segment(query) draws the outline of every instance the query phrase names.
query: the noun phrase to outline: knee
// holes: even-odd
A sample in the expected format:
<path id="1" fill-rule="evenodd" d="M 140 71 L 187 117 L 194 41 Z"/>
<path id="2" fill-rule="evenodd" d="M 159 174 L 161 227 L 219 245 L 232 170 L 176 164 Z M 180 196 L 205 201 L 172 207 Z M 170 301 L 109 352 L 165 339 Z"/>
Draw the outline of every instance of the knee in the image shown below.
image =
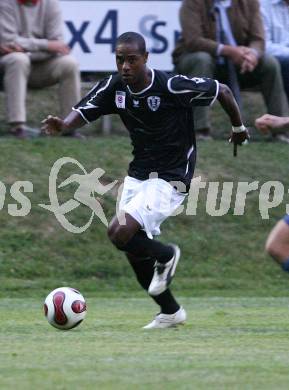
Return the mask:
<path id="1" fill-rule="evenodd" d="M 126 236 L 124 229 L 124 226 L 122 226 L 113 222 L 109 225 L 107 232 L 108 237 L 109 239 L 112 243 L 115 246 L 119 249 L 122 249 L 125 245 L 127 243 Z"/>
<path id="2" fill-rule="evenodd" d="M 10 53 L 3 57 L 3 61 L 5 70 L 9 69 L 10 70 L 20 71 L 29 73 L 30 68 L 31 64 L 29 56 L 27 54 L 19 52 L 14 52 L 16 53 Z"/>
<path id="3" fill-rule="evenodd" d="M 198 64 L 203 65 L 209 64 L 213 63 L 213 59 L 211 55 L 209 53 L 205 52 L 197 52 L 191 54 L 191 61 Z"/>
<path id="4" fill-rule="evenodd" d="M 278 262 L 281 262 L 282 260 L 282 254 L 281 254 L 279 245 L 275 245 L 277 244 L 272 239 L 268 238 L 266 243 L 265 246 L 265 250 L 272 258 Z"/>
<path id="5" fill-rule="evenodd" d="M 281 69 L 279 61 L 273 56 L 269 55 L 265 55 L 262 60 L 261 64 L 263 71 L 264 72 L 269 73 L 273 73 L 273 74 L 277 72 L 281 73 Z"/>
<path id="6" fill-rule="evenodd" d="M 193 53 L 188 53 L 184 55 L 180 58 L 179 64 L 177 66 L 179 72 L 185 74 L 193 76 L 196 74 L 199 76 L 212 76 L 214 69 L 215 63 L 214 65 L 214 60 L 210 54 L 206 52 L 197 52 Z"/>
<path id="7" fill-rule="evenodd" d="M 61 74 L 64 75 L 79 74 L 79 67 L 78 63 L 74 57 L 70 55 L 66 55 L 58 58 L 58 64 L 60 71 Z"/>
<path id="8" fill-rule="evenodd" d="M 265 249 L 266 253 L 270 255 L 272 257 L 274 257 L 275 252 L 274 247 L 270 241 L 268 239 L 265 245 Z"/>

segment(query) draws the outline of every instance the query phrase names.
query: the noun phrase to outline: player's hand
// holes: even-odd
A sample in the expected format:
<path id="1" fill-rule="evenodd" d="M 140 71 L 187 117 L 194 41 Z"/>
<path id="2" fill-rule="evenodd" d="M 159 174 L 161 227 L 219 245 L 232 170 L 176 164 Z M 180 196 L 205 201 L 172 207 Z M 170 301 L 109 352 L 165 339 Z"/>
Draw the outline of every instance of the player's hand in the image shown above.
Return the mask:
<path id="1" fill-rule="evenodd" d="M 244 125 L 244 130 L 236 132 L 232 131 L 231 136 L 229 140 L 230 143 L 233 143 L 233 154 L 236 158 L 237 154 L 237 147 L 240 146 L 247 144 L 250 137 L 249 134 L 248 130 Z"/>
<path id="2" fill-rule="evenodd" d="M 50 136 L 60 135 L 65 129 L 64 121 L 58 117 L 53 116 L 49 115 L 47 118 L 42 121 L 43 126 L 41 128 L 42 133 L 46 135 L 52 135 Z"/>
<path id="3" fill-rule="evenodd" d="M 56 40 L 50 40 L 52 41 L 48 41 L 48 45 L 47 50 L 50 52 L 63 55 L 69 54 L 70 50 L 70 49 L 64 42 Z"/>

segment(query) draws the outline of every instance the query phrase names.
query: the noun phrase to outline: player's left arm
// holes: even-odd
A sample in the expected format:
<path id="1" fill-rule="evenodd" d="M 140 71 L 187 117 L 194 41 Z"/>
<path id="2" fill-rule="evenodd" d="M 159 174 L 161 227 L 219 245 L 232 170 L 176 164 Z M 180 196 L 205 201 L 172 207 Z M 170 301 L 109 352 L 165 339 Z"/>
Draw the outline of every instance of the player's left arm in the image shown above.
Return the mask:
<path id="1" fill-rule="evenodd" d="M 249 139 L 249 135 L 248 130 L 243 124 L 240 111 L 237 103 L 230 88 L 227 85 L 219 83 L 219 88 L 217 98 L 220 103 L 222 107 L 229 117 L 231 121 L 232 127 L 232 131 L 231 135 L 230 140 L 234 145 L 235 153 L 237 145 L 242 145 L 245 141 Z"/>
<path id="2" fill-rule="evenodd" d="M 58 135 L 69 134 L 73 132 L 73 131 L 82 127 L 87 123 L 77 111 L 71 111 L 66 118 L 62 119 L 58 117 L 49 115 L 47 118 L 42 121 L 43 126 L 41 127 L 42 132 L 48 135 Z"/>
<path id="3" fill-rule="evenodd" d="M 236 155 L 236 151 L 237 145 L 240 145 L 249 138 L 248 129 L 242 124 L 241 114 L 237 103 L 229 87 L 224 84 L 222 84 L 215 80 L 204 77 L 196 77 L 190 78 L 183 75 L 176 75 L 168 80 L 168 89 L 170 93 L 179 97 L 178 102 L 186 107 L 193 106 L 206 106 L 211 105 L 218 99 L 223 108 L 230 118 L 232 126 L 232 132 L 230 140 L 234 145 L 234 155 Z"/>

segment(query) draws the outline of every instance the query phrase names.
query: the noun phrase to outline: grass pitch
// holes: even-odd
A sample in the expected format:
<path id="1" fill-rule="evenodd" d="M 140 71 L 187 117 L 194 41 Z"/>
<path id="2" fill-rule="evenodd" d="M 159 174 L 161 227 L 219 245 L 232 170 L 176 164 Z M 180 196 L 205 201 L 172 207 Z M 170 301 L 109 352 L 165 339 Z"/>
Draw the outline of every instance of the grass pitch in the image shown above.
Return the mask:
<path id="1" fill-rule="evenodd" d="M 259 181 L 261 186 L 264 182 L 277 180 L 283 183 L 286 196 L 279 206 L 270 210 L 270 220 L 262 220 L 259 211 L 259 191 L 249 194 L 244 217 L 233 216 L 232 206 L 226 216 L 213 218 L 206 213 L 206 196 L 201 194 L 197 216 L 190 217 L 183 215 L 168 220 L 164 225 L 163 241 L 176 241 L 182 249 L 182 258 L 173 287 L 188 313 L 188 322 L 184 327 L 162 331 L 145 331 L 140 328 L 150 321 L 157 309 L 149 298 L 145 298 L 123 256 L 108 243 L 105 228 L 96 220 L 88 231 L 76 237 L 62 229 L 53 215 L 36 205 L 48 202 L 48 175 L 53 164 L 59 157 L 70 156 L 81 162 L 89 172 L 96 167 L 105 168 L 107 180 L 123 180 L 131 153 L 128 137 L 91 137 L 85 142 L 62 139 L 40 139 L 24 142 L 1 137 L 0 180 L 6 187 L 6 198 L 0 213 L 1 232 L 0 239 L 0 389 L 32 390 L 109 389 L 115 390 L 146 389 L 153 390 L 198 389 L 288 389 L 289 338 L 288 275 L 281 271 L 264 253 L 264 242 L 270 230 L 285 212 L 288 202 L 288 145 L 265 142 L 256 132 L 248 148 L 241 148 L 237 159 L 232 157 L 232 150 L 224 140 L 200 144 L 196 176 L 201 175 L 203 180 L 224 182 Z M 68 332 L 57 331 L 47 323 L 42 312 L 42 302 L 49 291 L 62 285 L 70 285 L 79 289 L 88 300 L 88 317 L 80 327 Z M 35 190 L 28 195 L 32 205 L 31 213 L 25 217 L 12 217 L 7 212 L 9 203 L 16 203 L 8 193 L 15 180 L 31 180 Z M 55 89 L 28 95 L 29 123 L 37 127 L 47 114 L 55 113 Z M 252 125 L 255 118 L 266 112 L 264 106 L 250 94 L 250 100 L 245 98 L 246 124 Z M 217 138 L 224 139 L 230 131 L 229 122 L 218 106 L 212 117 Z M 103 199 L 105 212 L 109 218 L 114 214 L 115 199 L 109 195 Z M 87 220 L 87 210 L 80 207 L 71 219 L 81 223 Z M 100 121 L 84 131 L 93 135 L 100 132 Z M 73 197 L 76 186 L 61 194 L 63 201 Z M 1 123 L 1 135 L 6 135 L 7 125 Z M 4 118 L 4 104 L 0 104 L 0 116 Z M 114 128 L 119 129 L 119 121 L 113 120 Z M 62 179 L 75 172 L 65 171 Z M 0 92 L 0 103 L 4 97 Z"/>
<path id="2" fill-rule="evenodd" d="M 179 299 L 189 313 L 187 324 L 176 329 L 146 331 L 140 328 L 150 320 L 155 307 L 149 298 L 116 299 L 92 298 L 88 299 L 88 315 L 80 327 L 70 331 L 59 331 L 49 325 L 43 315 L 41 298 L 37 299 L 0 299 L 0 389 L 7 389 L 122 389 L 274 389 L 288 389 L 289 375 L 288 371 L 289 357 L 289 314 L 287 298 L 183 298 Z"/>
<path id="3" fill-rule="evenodd" d="M 96 217 L 88 230 L 82 234 L 70 234 L 58 222 L 53 213 L 38 207 L 39 203 L 49 204 L 48 180 L 52 164 L 61 157 L 68 156 L 79 160 L 89 173 L 98 166 L 106 170 L 105 179 L 110 182 L 116 179 L 121 182 L 126 173 L 127 165 L 131 158 L 129 140 L 121 136 L 92 138 L 82 142 L 57 138 L 20 142 L 14 140 L 2 139 L 0 147 L 0 179 L 6 187 L 5 201 L 0 212 L 0 297 L 38 296 L 62 285 L 72 285 L 89 295 L 97 294 L 108 295 L 138 293 L 140 289 L 124 256 L 109 243 L 105 227 Z M 238 181 L 247 182 L 259 181 L 259 186 L 268 181 L 277 180 L 283 183 L 285 192 L 284 200 L 279 206 L 269 210 L 269 219 L 262 219 L 259 210 L 260 191 L 252 191 L 247 198 L 244 216 L 233 216 L 235 195 L 227 214 L 221 217 L 211 217 L 206 211 L 207 192 L 201 189 L 196 216 L 183 215 L 167 219 L 162 227 L 162 241 L 178 243 L 182 250 L 182 257 L 174 287 L 181 296 L 286 296 L 288 292 L 288 276 L 275 265 L 264 252 L 264 244 L 269 231 L 284 214 L 288 201 L 288 146 L 276 143 L 254 142 L 240 149 L 238 158 L 232 157 L 232 147 L 225 141 L 200 143 L 196 175 L 206 182 L 233 182 L 235 194 Z M 33 193 L 26 194 L 31 202 L 31 211 L 26 217 L 14 217 L 9 214 L 9 204 L 18 204 L 9 194 L 12 184 L 18 180 L 30 180 L 33 184 Z M 68 214 L 67 218 L 78 226 L 87 222 L 92 211 L 81 204 L 77 209 Z M 115 212 L 115 197 L 109 193 L 103 199 L 104 212 L 109 220 Z M 73 198 L 78 185 L 72 185 L 59 190 L 60 203 Z M 61 171 L 60 182 L 79 170 L 71 164 Z"/>

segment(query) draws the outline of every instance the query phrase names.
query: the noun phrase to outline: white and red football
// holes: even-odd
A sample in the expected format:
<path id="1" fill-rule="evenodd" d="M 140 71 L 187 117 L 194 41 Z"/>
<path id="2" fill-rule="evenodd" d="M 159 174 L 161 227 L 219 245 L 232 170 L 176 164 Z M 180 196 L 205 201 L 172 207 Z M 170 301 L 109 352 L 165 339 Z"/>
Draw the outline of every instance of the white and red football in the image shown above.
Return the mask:
<path id="1" fill-rule="evenodd" d="M 85 299 L 79 291 L 73 288 L 67 287 L 61 287 L 52 291 L 46 298 L 44 304 L 44 313 L 49 323 L 53 326 L 59 329 L 66 330 L 72 329 L 77 326 L 82 322 L 85 317 L 87 312 Z"/>

